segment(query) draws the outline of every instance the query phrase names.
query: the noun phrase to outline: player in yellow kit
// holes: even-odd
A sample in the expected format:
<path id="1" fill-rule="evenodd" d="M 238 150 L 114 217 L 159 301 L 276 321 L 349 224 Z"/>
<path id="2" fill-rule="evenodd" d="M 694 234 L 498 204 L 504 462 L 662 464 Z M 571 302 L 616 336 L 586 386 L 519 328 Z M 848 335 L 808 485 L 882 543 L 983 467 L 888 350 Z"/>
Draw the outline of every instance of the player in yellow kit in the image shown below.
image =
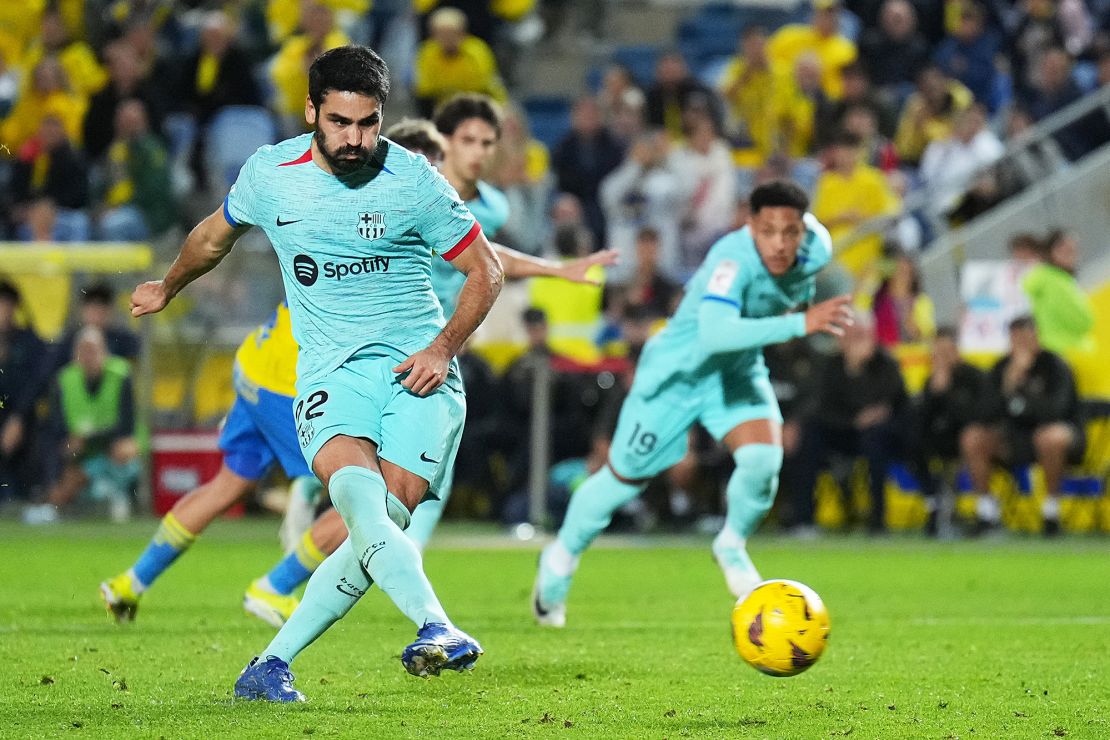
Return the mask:
<path id="1" fill-rule="evenodd" d="M 236 398 L 224 422 L 219 443 L 224 459 L 216 476 L 180 499 L 163 519 L 153 539 L 131 568 L 100 585 L 103 600 L 119 622 L 133 620 L 139 598 L 213 520 L 250 492 L 276 461 L 292 482 L 291 505 L 311 511 L 322 485 L 309 469 L 299 449 L 293 414 L 298 346 L 292 336 L 288 309 L 283 301 L 268 320 L 246 338 L 237 351 L 233 376 Z M 244 599 L 245 610 L 274 625 L 280 625 L 297 604 L 284 580 L 274 583 L 263 577 L 250 585 Z M 300 569 L 287 568 L 280 576 L 295 586 L 304 580 L 325 557 L 318 545 L 334 547 L 340 543 L 318 543 L 304 536 L 291 552 Z"/>

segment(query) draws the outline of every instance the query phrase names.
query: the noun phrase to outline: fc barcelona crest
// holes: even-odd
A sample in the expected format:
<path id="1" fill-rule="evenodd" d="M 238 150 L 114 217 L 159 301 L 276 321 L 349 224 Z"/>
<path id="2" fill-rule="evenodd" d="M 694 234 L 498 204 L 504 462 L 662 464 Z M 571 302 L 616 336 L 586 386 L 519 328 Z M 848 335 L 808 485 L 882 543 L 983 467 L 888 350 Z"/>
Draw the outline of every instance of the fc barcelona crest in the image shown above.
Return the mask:
<path id="1" fill-rule="evenodd" d="M 382 237 L 385 233 L 386 228 L 384 214 L 380 212 L 369 213 L 365 212 L 359 214 L 357 228 L 358 232 L 361 237 L 368 240 L 374 240 Z"/>

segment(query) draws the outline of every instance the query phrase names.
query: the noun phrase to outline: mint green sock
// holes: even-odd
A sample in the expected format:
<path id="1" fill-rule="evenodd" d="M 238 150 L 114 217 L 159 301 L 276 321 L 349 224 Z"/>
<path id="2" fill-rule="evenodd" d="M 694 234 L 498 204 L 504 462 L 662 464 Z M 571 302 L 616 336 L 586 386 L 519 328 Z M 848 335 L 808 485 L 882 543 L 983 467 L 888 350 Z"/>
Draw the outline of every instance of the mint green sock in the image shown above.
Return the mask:
<path id="1" fill-rule="evenodd" d="M 615 512 L 642 492 L 647 485 L 643 483 L 635 484 L 623 482 L 615 476 L 609 467 L 605 466 L 586 480 L 572 495 L 563 524 L 558 533 L 558 539 L 570 554 L 578 557 L 610 523 Z"/>
<path id="2" fill-rule="evenodd" d="M 748 444 L 737 448 L 733 455 L 736 467 L 726 487 L 727 510 L 726 517 L 727 526 L 741 538 L 746 539 L 751 536 L 765 518 L 773 503 L 778 487 L 778 478 L 784 456 L 782 446 L 763 444 Z"/>
<path id="3" fill-rule="evenodd" d="M 321 564 L 309 579 L 302 601 L 268 646 L 263 656 L 274 655 L 289 663 L 334 623 L 343 617 L 373 584 L 360 566 L 349 539 L 343 542 L 338 549 Z"/>
<path id="4" fill-rule="evenodd" d="M 332 475 L 328 486 L 332 501 L 349 530 L 349 540 L 358 561 L 369 576 L 408 618 L 419 627 L 428 622 L 450 623 L 422 568 L 422 560 L 419 550 L 395 522 L 399 519 L 404 526 L 408 526 L 408 513 L 396 498 L 387 492 L 384 479 L 376 472 L 356 466 L 346 466 Z"/>
<path id="5" fill-rule="evenodd" d="M 762 580 L 746 549 L 747 540 L 765 518 L 773 503 L 778 485 L 778 478 L 783 459 L 783 450 L 779 445 L 749 444 L 740 447 L 733 454 L 736 467 L 726 486 L 727 511 L 725 525 L 712 543 L 712 551 L 723 572 L 729 588 L 735 596 L 741 597 L 748 593 Z"/>

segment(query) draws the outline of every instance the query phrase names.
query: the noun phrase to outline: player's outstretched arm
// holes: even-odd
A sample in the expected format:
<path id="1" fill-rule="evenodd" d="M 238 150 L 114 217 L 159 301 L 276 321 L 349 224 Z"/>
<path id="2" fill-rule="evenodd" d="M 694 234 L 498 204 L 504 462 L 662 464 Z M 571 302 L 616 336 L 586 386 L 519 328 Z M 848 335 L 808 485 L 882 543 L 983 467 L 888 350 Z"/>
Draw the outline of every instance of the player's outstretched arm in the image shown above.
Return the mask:
<path id="1" fill-rule="evenodd" d="M 402 381 L 402 385 L 418 395 L 426 396 L 440 386 L 446 378 L 450 361 L 458 352 L 468 337 L 475 331 L 487 314 L 500 291 L 504 277 L 502 265 L 496 253 L 484 235 L 479 231 L 473 242 L 450 263 L 467 277 L 458 299 L 456 310 L 444 328 L 429 347 L 409 357 L 394 369 L 395 373 L 409 373 Z"/>
<path id="2" fill-rule="evenodd" d="M 732 300 L 715 296 L 706 296 L 699 309 L 698 336 L 699 343 L 708 354 L 741 351 L 783 342 L 822 331 L 839 337 L 845 328 L 853 323 L 850 305 L 851 296 L 843 295 L 818 303 L 805 312 L 765 318 L 747 318 L 740 316 L 739 305 Z"/>
<path id="3" fill-rule="evenodd" d="M 613 250 L 603 250 L 584 257 L 561 261 L 552 260 L 531 256 L 495 243 L 492 245 L 503 265 L 505 277 L 509 279 L 521 279 L 530 277 L 545 276 L 561 278 L 571 282 L 595 285 L 600 285 L 600 281 L 587 275 L 594 265 L 611 266 L 618 262 L 618 253 Z"/>
<path id="4" fill-rule="evenodd" d="M 187 237 L 178 256 L 162 280 L 142 283 L 136 288 L 131 297 L 132 316 L 140 316 L 161 311 L 176 294 L 194 280 L 214 268 L 230 251 L 235 241 L 249 226 L 233 227 L 225 218 L 222 207 L 195 226 Z"/>

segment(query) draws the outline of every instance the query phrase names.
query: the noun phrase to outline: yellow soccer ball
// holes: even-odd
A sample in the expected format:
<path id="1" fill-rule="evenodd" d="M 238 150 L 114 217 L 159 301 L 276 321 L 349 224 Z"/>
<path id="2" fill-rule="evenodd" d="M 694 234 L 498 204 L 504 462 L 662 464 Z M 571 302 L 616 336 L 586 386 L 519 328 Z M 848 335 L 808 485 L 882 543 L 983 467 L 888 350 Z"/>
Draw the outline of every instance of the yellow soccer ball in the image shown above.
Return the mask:
<path id="1" fill-rule="evenodd" d="M 781 677 L 797 675 L 814 664 L 826 648 L 830 627 L 828 612 L 820 597 L 810 588 L 796 581 L 784 580 L 769 580 L 760 584 L 748 595 L 737 603 L 732 612 L 731 620 L 734 643 L 739 654 L 747 663 L 765 674 Z"/>

